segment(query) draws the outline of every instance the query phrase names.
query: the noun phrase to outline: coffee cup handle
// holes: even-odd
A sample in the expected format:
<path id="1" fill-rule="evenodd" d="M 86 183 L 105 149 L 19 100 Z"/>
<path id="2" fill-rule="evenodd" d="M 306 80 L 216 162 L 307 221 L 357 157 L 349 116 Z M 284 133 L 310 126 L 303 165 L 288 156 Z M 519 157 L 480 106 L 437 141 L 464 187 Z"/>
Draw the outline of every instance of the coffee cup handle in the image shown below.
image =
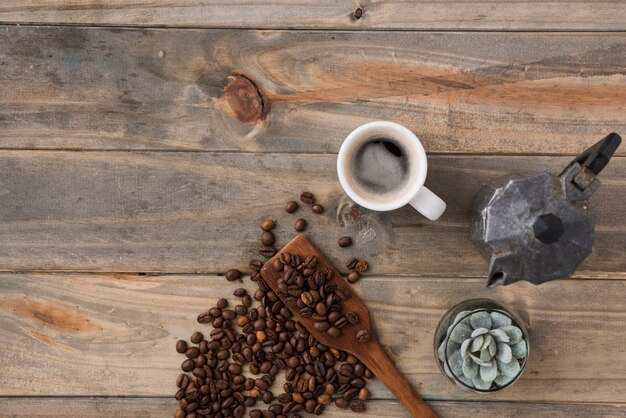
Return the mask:
<path id="1" fill-rule="evenodd" d="M 446 208 L 446 203 L 427 188 L 422 186 L 416 196 L 408 203 L 419 212 L 431 221 L 435 221 L 442 215 Z"/>

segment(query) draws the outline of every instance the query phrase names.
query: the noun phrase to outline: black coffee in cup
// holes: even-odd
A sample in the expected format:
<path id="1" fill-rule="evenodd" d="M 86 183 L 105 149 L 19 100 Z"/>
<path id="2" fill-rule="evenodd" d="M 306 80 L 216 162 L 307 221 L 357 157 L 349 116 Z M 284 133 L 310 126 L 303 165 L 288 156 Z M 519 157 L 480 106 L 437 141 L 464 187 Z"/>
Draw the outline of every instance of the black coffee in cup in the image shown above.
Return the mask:
<path id="1" fill-rule="evenodd" d="M 401 145 L 392 139 L 383 137 L 373 138 L 365 143 L 355 152 L 353 165 L 354 173 L 354 178 L 358 184 L 358 186 L 368 193 L 379 195 L 388 195 L 401 190 L 409 178 L 409 160 L 406 152 Z"/>

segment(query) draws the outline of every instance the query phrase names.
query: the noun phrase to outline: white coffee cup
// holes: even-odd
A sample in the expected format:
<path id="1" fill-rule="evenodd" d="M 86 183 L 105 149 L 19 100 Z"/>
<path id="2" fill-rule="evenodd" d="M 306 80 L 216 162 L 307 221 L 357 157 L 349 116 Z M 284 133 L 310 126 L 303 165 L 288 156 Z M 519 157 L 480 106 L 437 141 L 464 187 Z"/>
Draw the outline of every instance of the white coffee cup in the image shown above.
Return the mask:
<path id="1" fill-rule="evenodd" d="M 396 123 L 385 121 L 376 121 L 362 125 L 350 133 L 341 146 L 337 160 L 337 169 L 340 182 L 347 195 L 356 203 L 366 208 L 377 211 L 390 211 L 409 204 L 427 218 L 434 221 L 442 215 L 446 207 L 446 203 L 423 185 L 427 174 L 427 160 L 425 151 L 419 139 L 407 128 Z M 387 139 L 402 151 L 402 158 L 406 158 L 406 171 L 400 184 L 381 193 L 380 189 L 374 190 L 365 186 L 357 177 L 355 167 L 357 166 L 356 157 L 360 149 L 378 139 Z M 388 168 L 382 167 L 381 172 Z"/>

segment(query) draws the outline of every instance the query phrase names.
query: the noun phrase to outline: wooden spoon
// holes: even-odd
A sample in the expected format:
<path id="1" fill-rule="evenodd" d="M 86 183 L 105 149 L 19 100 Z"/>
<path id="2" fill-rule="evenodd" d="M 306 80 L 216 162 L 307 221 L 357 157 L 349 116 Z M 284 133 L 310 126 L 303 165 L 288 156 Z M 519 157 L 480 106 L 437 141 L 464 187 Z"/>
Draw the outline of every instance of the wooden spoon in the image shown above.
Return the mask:
<path id="1" fill-rule="evenodd" d="M 277 280 L 283 277 L 283 272 L 274 269 L 274 260 L 280 257 L 280 253 L 288 253 L 292 255 L 297 255 L 304 261 L 310 254 L 318 257 L 318 269 L 332 272 L 332 278 L 327 282 L 349 292 L 350 296 L 342 302 L 343 312 L 353 312 L 357 314 L 359 319 L 358 323 L 344 328 L 340 337 L 335 338 L 331 337 L 325 332 L 317 331 L 313 326 L 313 320 L 301 317 L 297 308 L 289 308 L 297 319 L 322 344 L 351 353 L 369 368 L 388 388 L 414 417 L 438 417 L 419 396 L 398 370 L 372 333 L 372 329 L 369 312 L 362 299 L 352 291 L 351 286 L 346 282 L 323 254 L 303 235 L 299 235 L 289 243 L 262 268 L 261 273 L 266 283 L 276 292 L 278 287 Z M 357 341 L 357 335 L 362 330 L 371 336 L 369 340 L 365 342 Z"/>

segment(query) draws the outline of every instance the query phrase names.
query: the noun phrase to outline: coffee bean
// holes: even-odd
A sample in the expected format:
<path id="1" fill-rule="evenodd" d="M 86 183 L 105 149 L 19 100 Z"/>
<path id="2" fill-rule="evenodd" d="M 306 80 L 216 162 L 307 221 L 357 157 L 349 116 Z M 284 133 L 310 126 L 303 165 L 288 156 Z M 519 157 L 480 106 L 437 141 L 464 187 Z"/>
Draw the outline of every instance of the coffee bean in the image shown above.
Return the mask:
<path id="1" fill-rule="evenodd" d="M 307 268 L 314 268 L 316 267 L 318 263 L 318 258 L 312 254 L 305 259 L 304 264 Z"/>
<path id="2" fill-rule="evenodd" d="M 324 209 L 322 205 L 316 204 L 314 204 L 311 209 L 312 209 L 312 212 L 319 214 L 323 213 Z"/>
<path id="3" fill-rule="evenodd" d="M 344 409 L 348 407 L 349 405 L 349 400 L 348 400 L 344 398 L 337 398 L 335 401 L 335 405 L 340 408 Z"/>
<path id="4" fill-rule="evenodd" d="M 275 237 L 273 233 L 270 231 L 264 231 L 261 237 L 261 241 L 264 246 L 269 246 L 273 245 L 275 241 Z"/>
<path id="5" fill-rule="evenodd" d="M 216 304 L 217 307 L 222 310 L 226 308 L 228 305 L 228 301 L 224 298 L 222 298 L 218 300 Z"/>
<path id="6" fill-rule="evenodd" d="M 283 271 L 284 267 L 284 266 L 280 259 L 279 258 L 275 258 L 273 262 L 273 268 L 278 272 L 279 272 Z"/>
<path id="7" fill-rule="evenodd" d="M 194 361 L 190 359 L 186 359 L 181 365 L 181 369 L 186 372 L 188 372 L 192 371 L 195 367 L 195 363 Z"/>
<path id="8" fill-rule="evenodd" d="M 360 389 L 356 388 L 351 388 L 345 392 L 344 397 L 345 399 L 350 400 L 358 396 Z"/>
<path id="9" fill-rule="evenodd" d="M 340 288 L 336 288 L 335 290 L 335 294 L 342 300 L 346 300 L 351 294 L 349 290 L 348 289 Z"/>
<path id="10" fill-rule="evenodd" d="M 242 366 L 236 363 L 231 363 L 228 368 L 228 371 L 234 375 L 240 375 L 242 372 Z"/>
<path id="11" fill-rule="evenodd" d="M 196 347 L 191 347 L 186 350 L 185 355 L 190 359 L 192 359 L 196 357 L 200 354 L 199 349 Z"/>
<path id="12" fill-rule="evenodd" d="M 186 412 L 184 410 L 180 409 L 178 409 L 175 414 L 175 418 L 185 418 L 186 416 Z"/>
<path id="13" fill-rule="evenodd" d="M 345 316 L 347 320 L 350 324 L 357 324 L 359 321 L 358 315 L 355 313 L 350 311 L 345 314 Z"/>
<path id="14" fill-rule="evenodd" d="M 356 337 L 357 341 L 363 343 L 368 342 L 371 338 L 371 336 L 368 330 L 363 329 L 363 330 L 358 331 Z"/>
<path id="15" fill-rule="evenodd" d="M 307 225 L 307 221 L 301 218 L 297 220 L 294 225 L 294 229 L 299 232 L 304 231 Z"/>
<path id="16" fill-rule="evenodd" d="M 355 267 L 358 272 L 363 272 L 367 270 L 368 268 L 368 263 L 364 260 L 360 260 L 356 265 L 356 267 Z"/>
<path id="17" fill-rule="evenodd" d="M 363 387 L 364 388 L 361 388 L 358 395 L 358 399 L 362 400 L 363 401 L 367 400 L 369 397 L 369 392 L 367 388 Z"/>
<path id="18" fill-rule="evenodd" d="M 233 409 L 233 417 L 236 418 L 241 418 L 244 416 L 245 412 L 245 408 L 243 405 L 239 405 Z M 204 414 L 207 415 L 209 414 Z"/>
<path id="19" fill-rule="evenodd" d="M 343 317 L 341 318 L 335 322 L 334 326 L 338 329 L 341 329 L 347 326 L 348 324 L 347 318 Z"/>
<path id="20" fill-rule="evenodd" d="M 256 409 L 249 411 L 249 417 L 252 418 L 263 418 L 263 414 L 261 410 Z"/>
<path id="21" fill-rule="evenodd" d="M 342 236 L 344 237 L 339 238 L 338 243 L 339 246 L 343 248 L 351 246 L 353 241 L 352 242 L 352 238 L 347 236 Z"/>
<path id="22" fill-rule="evenodd" d="M 185 389 L 189 384 L 190 380 L 187 374 L 182 373 L 177 377 L 176 384 L 178 386 L 176 387 Z"/>
<path id="23" fill-rule="evenodd" d="M 276 253 L 277 251 L 274 247 L 270 246 L 262 246 L 259 250 L 259 254 L 265 257 L 269 258 L 273 257 Z"/>
<path id="24" fill-rule="evenodd" d="M 186 341 L 182 340 L 178 340 L 176 343 L 176 351 L 181 354 L 186 352 L 187 348 L 187 344 Z"/>
<path id="25" fill-rule="evenodd" d="M 232 310 L 228 309 L 226 309 L 222 311 L 222 318 L 226 320 L 231 320 L 236 318 L 236 312 Z"/>
<path id="26" fill-rule="evenodd" d="M 261 261 L 256 259 L 252 259 L 249 263 L 249 268 L 254 272 L 258 272 L 262 267 L 264 263 Z"/>
<path id="27" fill-rule="evenodd" d="M 229 269 L 225 274 L 225 278 L 229 281 L 233 281 L 241 278 L 241 272 L 237 269 Z"/>
<path id="28" fill-rule="evenodd" d="M 301 299 L 304 304 L 308 306 L 312 305 L 314 302 L 314 300 L 312 294 L 309 292 L 303 292 L 300 296 Z"/>
<path id="29" fill-rule="evenodd" d="M 352 257 L 346 264 L 346 267 L 351 270 L 353 270 L 356 266 L 359 260 L 356 258 Z"/>
<path id="30" fill-rule="evenodd" d="M 301 201 L 306 204 L 311 204 L 315 203 L 315 198 L 313 194 L 310 192 L 306 191 L 301 193 L 300 198 Z"/>
<path id="31" fill-rule="evenodd" d="M 366 407 L 364 402 L 360 401 L 355 401 L 357 402 L 352 403 L 351 407 L 350 407 L 353 412 L 361 412 L 365 411 Z"/>
<path id="32" fill-rule="evenodd" d="M 318 331 L 323 332 L 329 330 L 330 326 L 331 325 L 327 322 L 329 321 L 322 321 L 318 322 L 314 322 L 313 327 Z"/>
<path id="33" fill-rule="evenodd" d="M 203 339 L 204 338 L 202 333 L 198 332 L 195 332 L 195 333 L 191 335 L 190 340 L 192 343 L 196 344 L 200 343 Z"/>
<path id="34" fill-rule="evenodd" d="M 265 231 L 269 231 L 275 228 L 275 221 L 269 220 L 264 220 L 260 225 L 261 229 Z"/>
<path id="35" fill-rule="evenodd" d="M 299 207 L 299 205 L 297 202 L 293 201 L 289 201 L 286 205 L 285 208 L 286 212 L 290 213 L 294 213 Z"/>
<path id="36" fill-rule="evenodd" d="M 336 338 L 340 337 L 342 333 L 341 330 L 333 326 L 334 327 L 331 327 L 326 331 L 328 335 L 334 338 Z"/>
<path id="37" fill-rule="evenodd" d="M 349 273 L 347 277 L 347 281 L 352 284 L 356 283 L 360 278 L 360 274 L 356 271 L 353 271 Z"/>
<path id="38" fill-rule="evenodd" d="M 207 312 L 202 312 L 204 313 L 199 314 L 197 318 L 197 322 L 202 323 L 207 323 L 211 322 L 212 318 L 210 314 Z"/>

